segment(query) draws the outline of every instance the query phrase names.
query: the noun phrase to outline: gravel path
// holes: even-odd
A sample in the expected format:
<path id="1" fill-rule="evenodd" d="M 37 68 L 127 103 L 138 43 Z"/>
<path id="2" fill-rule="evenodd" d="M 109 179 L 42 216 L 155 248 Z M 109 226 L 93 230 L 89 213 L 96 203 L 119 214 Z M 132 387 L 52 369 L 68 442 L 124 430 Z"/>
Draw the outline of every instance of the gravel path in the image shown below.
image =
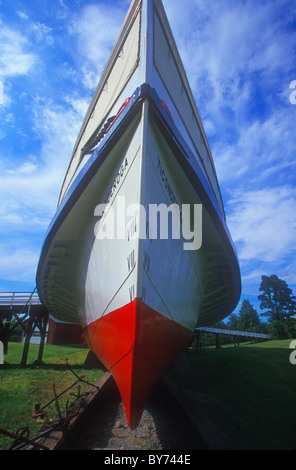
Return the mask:
<path id="1" fill-rule="evenodd" d="M 176 401 L 171 397 L 163 383 L 159 380 L 151 393 L 139 425 L 136 429 L 132 430 L 128 427 L 122 403 L 118 392 L 115 386 L 109 395 L 98 402 L 91 415 L 85 421 L 77 439 L 75 448 L 83 450 L 184 450 L 203 449 L 204 445 L 196 430 L 180 410 Z"/>

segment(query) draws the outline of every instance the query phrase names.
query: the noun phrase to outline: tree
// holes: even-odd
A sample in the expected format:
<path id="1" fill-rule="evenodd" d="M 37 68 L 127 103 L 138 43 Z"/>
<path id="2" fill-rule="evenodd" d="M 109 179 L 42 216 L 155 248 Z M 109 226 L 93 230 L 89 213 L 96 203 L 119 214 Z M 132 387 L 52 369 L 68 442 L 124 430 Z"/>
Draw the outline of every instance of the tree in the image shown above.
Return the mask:
<path id="1" fill-rule="evenodd" d="M 295 297 L 292 293 L 292 290 L 288 286 L 286 282 L 280 279 L 275 274 L 270 276 L 262 276 L 259 291 L 264 292 L 257 297 L 261 301 L 260 305 L 260 309 L 265 309 L 265 312 L 260 314 L 269 317 L 268 322 L 278 321 L 283 322 L 296 313 L 296 306 Z"/>
<path id="2" fill-rule="evenodd" d="M 285 326 L 284 323 L 278 320 L 274 320 L 270 323 L 269 327 L 269 331 L 272 338 L 278 340 L 287 338 L 287 334 L 285 330 Z"/>
<path id="3" fill-rule="evenodd" d="M 238 329 L 241 331 L 254 331 L 254 327 L 255 328 L 260 325 L 260 321 L 259 316 L 257 312 L 251 304 L 249 300 L 244 300 L 241 307 L 239 312 L 238 323 Z"/>
<path id="4" fill-rule="evenodd" d="M 231 313 L 228 318 L 227 327 L 231 330 L 237 330 L 239 329 L 238 322 L 239 322 L 238 315 L 234 313 Z"/>

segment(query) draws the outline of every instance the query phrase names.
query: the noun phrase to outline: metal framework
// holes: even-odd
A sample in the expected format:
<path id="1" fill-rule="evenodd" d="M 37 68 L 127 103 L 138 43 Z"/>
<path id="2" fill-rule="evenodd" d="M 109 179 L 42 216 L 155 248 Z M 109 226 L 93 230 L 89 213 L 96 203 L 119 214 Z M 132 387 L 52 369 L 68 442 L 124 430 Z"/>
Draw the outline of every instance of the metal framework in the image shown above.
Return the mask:
<path id="1" fill-rule="evenodd" d="M 3 344 L 4 349 L 4 353 L 7 353 L 8 347 L 8 342 L 11 335 L 18 325 L 20 325 L 24 332 L 25 338 L 24 348 L 21 363 L 22 365 L 26 365 L 30 342 L 32 336 L 36 328 L 39 328 L 41 338 L 37 362 L 41 363 L 46 334 L 46 330 L 48 319 L 48 311 L 40 301 L 35 288 L 33 292 L 4 292 L 0 293 L 0 340 Z"/>
<path id="2" fill-rule="evenodd" d="M 196 331 L 200 331 L 212 333 L 216 333 L 229 335 L 236 336 L 242 336 L 252 338 L 270 339 L 270 335 L 268 334 L 263 334 L 252 332 L 247 332 L 235 330 L 231 330 L 214 328 L 204 327 L 200 327 L 202 328 L 196 328 L 195 332 Z"/>
<path id="3" fill-rule="evenodd" d="M 215 328 L 205 327 L 195 328 L 195 333 L 197 340 L 197 348 L 200 349 L 201 347 L 200 339 L 200 335 L 202 332 L 211 333 L 215 334 L 216 338 L 216 349 L 222 348 L 221 347 L 220 335 L 228 335 L 233 336 L 233 343 L 239 345 L 239 337 L 246 337 L 250 338 L 267 340 L 271 338 L 269 334 L 264 334 L 252 332 L 248 332 L 236 330 L 231 330 Z"/>

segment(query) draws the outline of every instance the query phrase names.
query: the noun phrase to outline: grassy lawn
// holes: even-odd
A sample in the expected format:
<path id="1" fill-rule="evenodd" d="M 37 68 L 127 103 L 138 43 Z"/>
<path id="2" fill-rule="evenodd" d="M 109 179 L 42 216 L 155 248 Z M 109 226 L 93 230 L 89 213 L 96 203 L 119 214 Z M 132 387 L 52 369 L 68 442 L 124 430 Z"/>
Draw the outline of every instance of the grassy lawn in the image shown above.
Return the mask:
<path id="1" fill-rule="evenodd" d="M 204 411 L 215 424 L 231 438 L 237 449 L 280 450 L 296 449 L 295 421 L 296 417 L 296 366 L 290 363 L 289 358 L 291 352 L 289 348 L 291 340 L 271 341 L 261 343 L 227 347 L 218 350 L 211 348 L 199 352 L 189 350 L 190 371 L 176 371 L 170 372 L 178 383 L 182 383 L 185 389 L 201 406 Z"/>
<path id="2" fill-rule="evenodd" d="M 238 346 L 224 346 L 219 350 L 210 347 L 199 352 L 189 350 L 190 371 L 170 369 L 169 373 L 200 405 L 202 409 L 209 417 L 234 443 L 237 449 L 281 450 L 296 449 L 296 436 L 295 429 L 296 407 L 295 393 L 296 389 L 296 366 L 290 363 L 289 358 L 291 352 L 289 348 L 290 340 L 249 344 L 242 344 Z M 19 366 L 23 348 L 21 344 L 9 343 L 9 353 L 5 357 L 5 364 L 0 366 L 0 427 L 13 432 L 23 426 L 29 426 L 31 437 L 41 428 L 32 417 L 35 403 L 45 404 L 53 398 L 52 383 L 56 385 L 57 394 L 77 380 L 66 366 L 66 357 L 77 374 L 93 384 L 104 372 L 97 369 L 85 369 L 83 365 L 88 352 L 88 349 L 46 345 L 43 358 L 45 365 L 39 366 L 34 365 L 38 352 L 38 346 L 31 345 L 26 369 Z M 12 441 L 0 435 L 0 449 L 5 449 Z M 58 415 L 53 403 L 48 409 L 47 419 Z M 74 400 L 67 394 L 59 400 L 62 409 L 67 399 Z M 77 394 L 77 387 L 70 390 Z"/>
<path id="3" fill-rule="evenodd" d="M 53 384 L 55 384 L 57 394 L 75 382 L 76 378 L 66 365 L 66 359 L 77 374 L 84 377 L 87 382 L 94 383 L 104 372 L 98 369 L 84 369 L 83 365 L 89 350 L 85 348 L 75 348 L 51 345 L 45 345 L 43 357 L 43 365 L 37 367 L 34 363 L 38 356 L 39 345 L 30 345 L 27 366 L 23 367 L 19 366 L 22 357 L 23 345 L 16 343 L 9 343 L 8 353 L 4 358 L 5 364 L 0 366 L 0 427 L 11 432 L 15 432 L 21 427 L 28 426 L 32 437 L 37 432 L 43 424 L 39 424 L 31 417 L 35 404 L 39 403 L 43 406 L 54 398 L 53 389 Z M 78 385 L 58 399 L 62 410 L 65 408 L 67 399 L 71 403 L 75 398 L 70 395 L 71 391 L 77 395 Z M 57 417 L 55 402 L 47 408 L 46 419 Z M 0 434 L 0 449 L 4 449 L 11 444 L 12 440 Z M 87 384 L 81 383 L 81 392 L 89 386 Z"/>

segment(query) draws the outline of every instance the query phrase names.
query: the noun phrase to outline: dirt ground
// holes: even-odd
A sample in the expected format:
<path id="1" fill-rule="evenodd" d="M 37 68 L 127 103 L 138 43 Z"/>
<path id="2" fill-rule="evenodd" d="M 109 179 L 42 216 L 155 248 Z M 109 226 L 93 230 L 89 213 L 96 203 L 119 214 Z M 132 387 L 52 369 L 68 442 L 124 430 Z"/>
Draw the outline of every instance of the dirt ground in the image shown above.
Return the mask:
<path id="1" fill-rule="evenodd" d="M 152 390 L 138 427 L 133 430 L 128 427 L 122 403 L 118 392 L 115 388 L 103 399 L 98 402 L 91 415 L 85 421 L 76 438 L 75 447 L 81 450 L 173 450 L 189 450 L 204 449 L 205 445 L 190 421 L 184 415 L 173 398 L 169 396 L 163 384 L 160 380 Z"/>

